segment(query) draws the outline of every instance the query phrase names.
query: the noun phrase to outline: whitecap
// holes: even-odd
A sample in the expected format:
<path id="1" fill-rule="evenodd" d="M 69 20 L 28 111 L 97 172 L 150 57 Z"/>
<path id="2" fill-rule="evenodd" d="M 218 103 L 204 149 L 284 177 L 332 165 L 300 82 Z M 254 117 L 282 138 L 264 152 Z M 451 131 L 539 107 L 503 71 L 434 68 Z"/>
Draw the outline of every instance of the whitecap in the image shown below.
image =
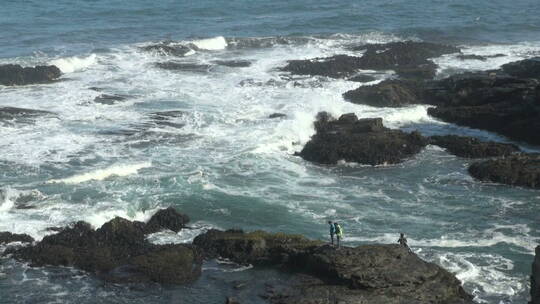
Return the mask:
<path id="1" fill-rule="evenodd" d="M 89 67 L 97 62 L 97 57 L 94 53 L 86 57 L 76 57 L 78 56 L 71 57 L 61 58 L 50 61 L 50 64 L 56 66 L 64 73 L 71 73 L 83 70 Z"/>

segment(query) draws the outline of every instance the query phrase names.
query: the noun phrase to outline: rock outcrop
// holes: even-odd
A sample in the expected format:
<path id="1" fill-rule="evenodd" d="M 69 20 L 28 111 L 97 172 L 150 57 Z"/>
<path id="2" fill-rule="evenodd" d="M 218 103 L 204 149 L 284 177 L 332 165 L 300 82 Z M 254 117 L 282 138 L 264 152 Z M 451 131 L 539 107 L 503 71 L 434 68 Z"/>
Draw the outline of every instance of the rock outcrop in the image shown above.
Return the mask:
<path id="1" fill-rule="evenodd" d="M 326 58 L 319 58 L 304 60 L 292 60 L 281 70 L 300 75 L 314 75 L 325 76 L 335 78 L 341 78 L 353 76 L 360 70 L 394 70 L 401 78 L 428 79 L 434 78 L 437 66 L 432 62 L 427 59 L 437 57 L 446 54 L 461 52 L 458 48 L 452 46 L 421 42 L 405 41 L 407 42 L 395 42 L 384 44 L 379 44 L 363 45 L 352 49 L 355 51 L 365 51 L 361 57 L 345 55 L 337 55 Z"/>
<path id="2" fill-rule="evenodd" d="M 21 67 L 23 66 L 12 64 L 7 64 L 5 65 L 0 65 L 0 85 L 12 86 L 17 85 L 25 85 L 32 84 L 49 83 L 55 80 L 60 77 L 62 73 L 59 68 L 53 65 L 49 66 Z"/>
<path id="3" fill-rule="evenodd" d="M 320 112 L 315 123 L 316 133 L 298 155 L 306 160 L 322 164 L 335 164 L 341 160 L 363 164 L 375 165 L 399 163 L 421 151 L 427 144 L 427 140 L 418 132 L 407 133 L 399 130 L 392 130 L 383 126 L 382 118 L 358 119 L 354 113 L 342 115 L 337 121 L 325 112 Z"/>
<path id="4" fill-rule="evenodd" d="M 34 239 L 30 236 L 26 234 L 14 234 L 10 232 L 0 232 L 0 244 L 6 244 L 14 242 L 30 243 L 34 241 Z"/>
<path id="5" fill-rule="evenodd" d="M 536 247 L 535 254 L 535 258 L 532 265 L 531 284 L 531 288 L 530 292 L 531 298 L 531 304 L 540 304 L 540 245 Z"/>
<path id="6" fill-rule="evenodd" d="M 190 220 L 188 216 L 177 211 L 172 207 L 168 207 L 170 208 L 160 210 L 155 213 L 144 227 L 145 233 L 152 233 L 167 229 L 176 232 L 178 232 L 185 227 Z"/>
<path id="7" fill-rule="evenodd" d="M 195 238 L 194 244 L 201 247 L 212 258 L 218 256 L 230 259 L 238 263 L 249 263 L 257 265 L 280 265 L 289 271 L 307 274 L 311 281 L 297 281 L 289 288 L 275 291 L 265 296 L 273 303 L 472 303 L 471 298 L 463 289 L 459 281 L 450 273 L 435 264 L 425 262 L 402 246 L 396 245 L 367 245 L 355 247 L 341 247 L 338 251 L 333 247 L 295 235 L 279 234 L 272 234 L 260 231 L 248 233 L 236 230 L 222 231 L 212 230 Z"/>
<path id="8" fill-rule="evenodd" d="M 446 149 L 450 153 L 460 157 L 471 158 L 480 158 L 495 157 L 508 156 L 519 151 L 518 147 L 512 144 L 507 144 L 489 141 L 485 142 L 479 140 L 473 137 L 450 135 L 446 135 L 444 136 L 432 136 L 429 138 L 431 144 L 439 146 Z"/>
<path id="9" fill-rule="evenodd" d="M 540 154 L 517 154 L 508 157 L 477 162 L 472 164 L 468 170 L 472 176 L 482 181 L 487 181 L 501 183 L 510 185 L 521 186 L 540 189 Z"/>
<path id="10" fill-rule="evenodd" d="M 502 65 L 502 70 L 508 74 L 516 77 L 525 78 L 540 78 L 540 57 L 531 58 L 523 60 L 509 63 Z"/>
<path id="11" fill-rule="evenodd" d="M 423 97 L 424 91 L 423 84 L 417 81 L 412 81 L 394 79 L 390 80 L 385 80 L 377 84 L 369 86 L 361 86 L 356 89 L 348 91 L 343 94 L 344 99 L 350 102 L 358 104 L 364 104 L 375 107 L 400 107 L 425 102 Z"/>
<path id="12" fill-rule="evenodd" d="M 152 281 L 160 283 L 167 283 L 180 284 L 191 282 L 198 278 L 201 271 L 202 255 L 197 248 L 189 245 L 155 245 L 148 242 L 145 235 L 146 231 L 155 231 L 164 228 L 173 230 L 180 229 L 179 223 L 185 223 L 185 217 L 170 208 L 159 212 L 146 224 L 141 222 L 133 222 L 117 217 L 95 230 L 88 223 L 79 222 L 63 229 L 59 232 L 45 237 L 35 245 L 9 251 L 16 259 L 28 261 L 34 266 L 42 266 L 46 265 L 75 267 L 95 274 L 103 279 L 115 282 L 137 282 Z"/>

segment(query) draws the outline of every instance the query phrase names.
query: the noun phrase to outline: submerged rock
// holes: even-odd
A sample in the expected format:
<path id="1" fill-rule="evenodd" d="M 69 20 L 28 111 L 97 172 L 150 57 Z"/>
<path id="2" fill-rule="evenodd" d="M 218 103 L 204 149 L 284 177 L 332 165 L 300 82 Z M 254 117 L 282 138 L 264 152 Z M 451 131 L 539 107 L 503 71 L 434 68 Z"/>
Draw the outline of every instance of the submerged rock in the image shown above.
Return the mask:
<path id="1" fill-rule="evenodd" d="M 531 284 L 531 288 L 530 292 L 531 296 L 531 304 L 540 304 L 540 245 L 536 247 L 535 253 L 535 257 L 532 265 Z"/>
<path id="2" fill-rule="evenodd" d="M 431 144 L 439 146 L 446 149 L 450 153 L 460 157 L 473 158 L 482 158 L 491 157 L 508 156 L 520 150 L 516 145 L 500 143 L 490 141 L 486 142 L 481 141 L 473 137 L 450 135 L 446 135 L 444 136 L 432 136 L 429 138 Z"/>
<path id="3" fill-rule="evenodd" d="M 39 117 L 49 115 L 51 116 L 56 114 L 51 112 L 40 110 L 28 109 L 12 107 L 0 107 L 0 122 L 4 122 L 9 123 L 9 122 L 22 123 L 33 123 L 34 119 Z"/>
<path id="4" fill-rule="evenodd" d="M 271 119 L 278 118 L 283 118 L 287 117 L 287 115 L 282 113 L 275 113 L 271 114 L 267 117 Z"/>
<path id="5" fill-rule="evenodd" d="M 212 66 L 212 65 L 205 64 L 189 63 L 184 63 L 171 61 L 169 62 L 161 62 L 154 64 L 158 67 L 162 69 L 168 70 L 183 71 L 191 72 L 204 73 L 209 72 Z"/>
<path id="6" fill-rule="evenodd" d="M 252 62 L 248 60 L 216 60 L 212 63 L 219 65 L 230 67 L 247 67 L 251 66 Z"/>
<path id="7" fill-rule="evenodd" d="M 247 233 L 237 230 L 222 231 L 212 230 L 195 238 L 194 244 L 204 249 L 208 258 L 221 257 L 230 259 L 238 263 L 251 263 L 257 265 L 279 265 L 287 271 L 307 274 L 311 281 L 288 282 L 289 287 L 282 290 L 273 290 L 264 296 L 272 303 L 343 303 L 395 303 L 472 303 L 472 297 L 463 290 L 459 281 L 455 276 L 438 266 L 422 260 L 402 246 L 396 245 L 366 245 L 353 248 L 343 247 L 339 249 L 310 240 L 298 235 L 274 234 L 259 231 Z"/>
<path id="8" fill-rule="evenodd" d="M 179 284 L 191 282 L 200 276 L 202 256 L 196 248 L 188 245 L 153 245 L 146 240 L 146 224 L 117 217 L 95 230 L 89 224 L 81 221 L 62 229 L 57 233 L 44 237 L 42 241 L 33 246 L 18 249 L 11 252 L 16 259 L 30 261 L 32 266 L 43 266 L 47 265 L 76 267 L 95 274 L 107 280 L 115 282 L 136 282 L 153 281 L 161 283 L 168 283 Z M 173 213 L 168 209 L 150 218 L 148 230 L 152 231 L 156 225 L 162 225 L 175 227 L 176 221 L 166 216 Z"/>
<path id="9" fill-rule="evenodd" d="M 21 85 L 36 84 L 45 83 L 49 83 L 55 80 L 60 77 L 62 73 L 59 68 L 53 65 L 47 66 L 23 67 L 19 65 L 11 64 L 7 64 L 5 65 L 0 65 L 0 84 L 8 86 Z"/>
<path id="10" fill-rule="evenodd" d="M 124 95 L 110 94 L 102 94 L 94 98 L 94 102 L 97 103 L 109 105 L 112 105 L 116 103 L 117 102 L 126 100 L 129 97 Z"/>
<path id="11" fill-rule="evenodd" d="M 373 76 L 369 75 L 361 74 L 352 77 L 346 80 L 350 81 L 364 83 L 373 81 L 377 80 L 377 78 Z"/>
<path id="12" fill-rule="evenodd" d="M 5 244 L 15 242 L 31 243 L 35 240 L 30 236 L 26 234 L 14 234 L 10 232 L 0 232 L 0 244 Z"/>
<path id="13" fill-rule="evenodd" d="M 540 189 L 540 154 L 518 154 L 504 158 L 482 161 L 474 163 L 468 169 L 469 173 L 474 177 L 482 181 L 488 181 L 500 183 L 517 186 L 521 186 Z"/>
<path id="14" fill-rule="evenodd" d="M 420 152 L 427 145 L 427 141 L 419 132 L 406 133 L 399 130 L 392 130 L 383 126 L 382 118 L 358 119 L 354 113 L 342 115 L 337 121 L 325 112 L 320 112 L 315 123 L 316 133 L 298 155 L 306 160 L 323 164 L 335 164 L 341 160 L 363 164 L 373 165 L 398 163 Z"/>
<path id="15" fill-rule="evenodd" d="M 162 55 L 170 55 L 175 56 L 182 57 L 191 52 L 192 52 L 192 49 L 187 46 L 178 44 L 166 43 L 159 43 L 161 44 L 157 44 L 145 46 L 140 48 L 141 50 L 151 52 L 155 52 Z"/>

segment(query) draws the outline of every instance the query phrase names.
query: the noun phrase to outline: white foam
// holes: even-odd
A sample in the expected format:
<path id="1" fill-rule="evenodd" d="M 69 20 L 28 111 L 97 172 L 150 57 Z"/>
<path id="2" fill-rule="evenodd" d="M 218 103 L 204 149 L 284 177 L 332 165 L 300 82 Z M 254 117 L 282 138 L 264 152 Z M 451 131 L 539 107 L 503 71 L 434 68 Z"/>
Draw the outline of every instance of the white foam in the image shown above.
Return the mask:
<path id="1" fill-rule="evenodd" d="M 54 183 L 77 184 L 92 180 L 103 180 L 109 177 L 114 176 L 125 176 L 135 174 L 141 169 L 151 167 L 151 162 L 143 162 L 145 163 L 129 164 L 124 164 L 114 165 L 110 167 L 104 169 L 100 169 L 82 174 L 63 179 L 55 179 L 47 181 L 47 183 Z"/>
<path id="2" fill-rule="evenodd" d="M 216 37 L 212 38 L 197 40 L 192 41 L 190 42 L 198 48 L 198 49 L 207 50 L 222 50 L 226 48 L 228 44 L 225 38 L 221 36 Z"/>
<path id="3" fill-rule="evenodd" d="M 57 59 L 50 61 L 50 64 L 57 66 L 63 73 L 71 73 L 83 70 L 89 67 L 97 62 L 97 57 L 94 53 L 86 57 L 78 57 L 76 56 Z"/>

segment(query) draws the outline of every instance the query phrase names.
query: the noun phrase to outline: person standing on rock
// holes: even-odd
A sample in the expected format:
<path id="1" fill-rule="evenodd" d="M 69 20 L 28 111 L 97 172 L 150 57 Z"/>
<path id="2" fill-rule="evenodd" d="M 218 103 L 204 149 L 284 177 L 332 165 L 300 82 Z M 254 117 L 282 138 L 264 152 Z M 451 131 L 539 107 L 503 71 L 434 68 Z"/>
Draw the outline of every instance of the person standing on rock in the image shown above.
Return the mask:
<path id="1" fill-rule="evenodd" d="M 334 222 L 334 227 L 336 236 L 337 244 L 338 249 L 340 246 L 340 241 L 342 238 L 343 234 L 343 230 L 341 226 L 336 222 Z"/>
<path id="2" fill-rule="evenodd" d="M 397 242 L 402 246 L 406 248 L 410 253 L 411 251 L 411 250 L 409 246 L 408 245 L 406 237 L 405 239 L 404 233 L 400 233 L 400 237 Z"/>
<path id="3" fill-rule="evenodd" d="M 330 232 L 331 241 L 331 245 L 334 246 L 334 235 L 336 231 L 335 232 L 335 228 L 332 222 L 333 221 L 328 221 L 329 226 L 330 230 L 329 232 Z"/>

